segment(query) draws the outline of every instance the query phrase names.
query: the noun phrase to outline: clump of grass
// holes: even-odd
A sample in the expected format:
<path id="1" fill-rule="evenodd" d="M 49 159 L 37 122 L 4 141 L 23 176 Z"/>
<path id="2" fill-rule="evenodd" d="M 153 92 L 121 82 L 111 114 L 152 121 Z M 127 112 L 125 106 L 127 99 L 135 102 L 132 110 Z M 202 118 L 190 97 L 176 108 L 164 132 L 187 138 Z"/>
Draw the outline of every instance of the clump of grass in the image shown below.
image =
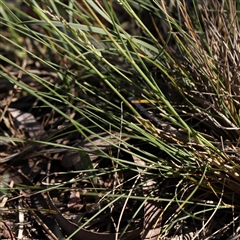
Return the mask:
<path id="1" fill-rule="evenodd" d="M 110 151 L 104 151 L 93 143 L 98 150 L 98 156 L 108 160 L 111 175 L 114 180 L 113 189 L 104 196 L 127 199 L 122 206 L 126 206 L 129 199 L 137 199 L 146 204 L 139 204 L 136 211 L 146 219 L 147 204 L 162 202 L 157 218 L 149 222 L 150 229 L 156 228 L 158 237 L 162 239 L 188 234 L 194 239 L 210 239 L 219 234 L 226 237 L 237 236 L 236 217 L 239 213 L 240 159 L 239 149 L 240 131 L 239 100 L 240 96 L 239 57 L 239 4 L 235 1 L 172 1 L 168 4 L 164 1 L 124 1 L 110 2 L 104 0 L 100 2 L 87 1 L 63 3 L 56 1 L 42 1 L 38 4 L 27 1 L 35 17 L 24 16 L 27 20 L 23 21 L 4 3 L 1 20 L 6 28 L 11 27 L 11 38 L 1 35 L 7 46 L 23 53 L 25 61 L 33 60 L 45 68 L 57 73 L 57 77 L 48 81 L 44 75 L 33 73 L 23 66 L 15 59 L 10 59 L 6 56 L 0 57 L 4 62 L 32 78 L 32 84 L 38 87 L 36 92 L 31 85 L 17 79 L 8 72 L 6 65 L 2 65 L 2 76 L 21 89 L 22 93 L 34 96 L 38 100 L 39 106 L 48 109 L 56 124 L 51 126 L 50 119 L 44 123 L 44 129 L 52 129 L 52 133 L 31 142 L 85 152 L 80 146 L 75 146 L 69 141 L 66 147 L 62 139 L 67 140 L 70 133 L 78 134 L 91 142 L 90 135 L 95 135 L 102 141 L 108 142 L 114 149 L 118 149 L 116 155 Z M 101 169 L 86 156 L 84 168 L 88 171 L 85 179 L 92 178 L 93 189 L 89 194 L 99 194 L 97 180 L 101 175 Z M 225 210 L 230 212 L 224 224 L 229 224 L 229 231 L 223 226 L 214 227 L 213 223 L 218 217 L 222 217 Z M 137 180 L 129 192 L 128 179 L 121 180 L 121 171 L 133 174 Z M 110 135 L 118 141 L 113 143 L 97 134 L 96 128 Z M 121 224 L 120 216 L 115 231 L 126 230 L 130 224 Z M 21 141 L 14 134 L 10 137 L 0 137 L 4 140 Z M 64 125 L 63 130 L 56 130 L 57 118 Z M 195 221 L 195 230 L 185 230 L 191 221 Z M 134 213 L 131 222 L 138 222 Z M 45 118 L 39 117 L 43 124 Z M 143 231 L 142 238 L 148 234 Z M 147 224 L 143 221 L 143 229 Z M 120 19 L 120 13 L 125 17 Z M 202 220 L 203 226 L 198 225 Z M 28 44 L 22 48 L 24 42 Z"/>

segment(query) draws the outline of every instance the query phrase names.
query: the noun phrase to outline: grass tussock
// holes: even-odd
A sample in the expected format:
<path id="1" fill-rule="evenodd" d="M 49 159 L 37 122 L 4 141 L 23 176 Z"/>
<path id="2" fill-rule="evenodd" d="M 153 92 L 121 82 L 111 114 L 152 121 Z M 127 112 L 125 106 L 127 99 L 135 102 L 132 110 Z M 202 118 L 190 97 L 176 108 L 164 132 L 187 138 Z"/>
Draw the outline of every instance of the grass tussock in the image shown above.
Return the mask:
<path id="1" fill-rule="evenodd" d="M 0 227 L 4 232 L 2 236 L 35 237 L 78 239 L 217 239 L 237 239 L 240 234 L 240 204 L 240 91 L 239 58 L 240 53 L 239 34 L 240 4 L 237 0 L 183 1 L 104 1 L 42 1 L 37 2 L 27 1 L 15 3 L 0 1 L 1 41 L 1 57 L 0 88 L 0 103 L 1 193 L 2 218 L 7 222 Z M 32 224 L 17 229 L 12 223 L 16 212 L 19 216 L 19 222 L 23 222 L 23 215 Z M 44 221 L 49 221 L 49 225 L 45 226 Z"/>

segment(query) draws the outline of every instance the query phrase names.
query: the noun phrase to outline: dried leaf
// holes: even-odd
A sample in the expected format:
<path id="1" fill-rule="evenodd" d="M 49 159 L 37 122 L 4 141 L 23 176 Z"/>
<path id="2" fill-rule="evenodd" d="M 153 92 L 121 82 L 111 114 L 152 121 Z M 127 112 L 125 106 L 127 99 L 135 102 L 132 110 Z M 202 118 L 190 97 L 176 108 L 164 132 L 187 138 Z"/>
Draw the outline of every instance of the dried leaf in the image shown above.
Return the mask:
<path id="1" fill-rule="evenodd" d="M 74 236 L 71 237 L 71 239 L 76 240 L 86 240 L 84 239 L 91 240 L 115 240 L 116 238 L 116 234 L 112 233 L 96 233 L 83 229 L 79 230 L 80 226 L 70 221 L 63 216 L 59 210 L 55 205 L 49 193 L 47 193 L 48 195 L 49 203 L 52 209 L 57 211 L 57 215 L 53 215 L 56 219 L 59 225 L 68 236 L 69 236 L 75 232 Z M 138 228 L 131 231 L 127 232 L 122 236 L 121 240 L 132 240 L 139 236 L 141 230 L 142 229 Z"/>
<path id="2" fill-rule="evenodd" d="M 42 127 L 36 120 L 34 116 L 30 113 L 24 112 L 20 110 L 13 108 L 8 108 L 8 110 L 14 119 L 19 122 L 19 124 L 23 126 L 26 131 L 32 139 L 35 139 L 40 136 L 44 133 L 44 131 Z"/>
<path id="3" fill-rule="evenodd" d="M 155 240 L 159 239 L 160 231 L 161 231 L 159 217 L 161 214 L 162 209 L 161 204 L 161 202 L 159 201 L 148 200 L 145 204 L 144 207 L 144 221 L 143 230 L 141 233 L 141 239 L 144 240 Z M 147 180 L 145 176 L 143 171 L 143 175 L 140 180 L 144 183 L 142 187 L 144 196 L 145 196 L 146 198 L 153 189 L 155 185 L 156 187 L 156 182 Z M 144 166 L 145 162 L 139 158 L 134 155 L 132 155 L 133 159 L 136 164 Z M 140 168 L 138 169 L 142 172 L 143 170 Z"/>

